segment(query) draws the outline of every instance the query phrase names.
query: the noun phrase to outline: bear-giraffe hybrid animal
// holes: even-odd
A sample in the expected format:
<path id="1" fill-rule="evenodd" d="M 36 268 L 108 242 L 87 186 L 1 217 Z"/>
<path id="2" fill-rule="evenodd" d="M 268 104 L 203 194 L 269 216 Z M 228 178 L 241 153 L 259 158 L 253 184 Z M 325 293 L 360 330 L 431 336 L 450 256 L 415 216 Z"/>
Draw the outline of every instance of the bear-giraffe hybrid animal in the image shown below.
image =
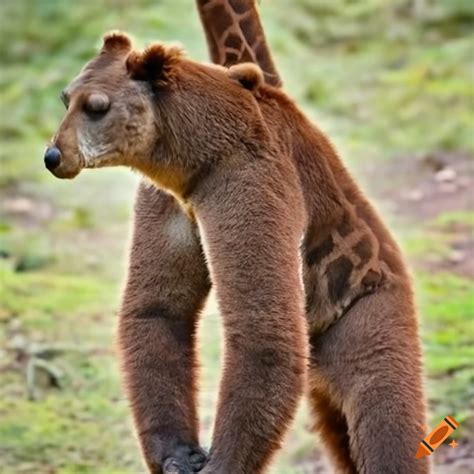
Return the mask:
<path id="1" fill-rule="evenodd" d="M 322 434 L 338 472 L 386 473 L 426 473 L 427 463 L 413 458 L 424 426 L 420 349 L 410 281 L 395 242 L 345 169 L 327 138 L 309 123 L 284 93 L 263 84 L 263 76 L 254 65 L 240 65 L 225 71 L 185 60 L 175 51 L 156 45 L 142 54 L 133 51 L 126 36 L 107 36 L 102 51 L 62 95 L 70 107 L 44 160 L 57 177 L 74 177 L 82 168 L 124 164 L 139 169 L 158 185 L 172 193 L 180 204 L 163 207 L 159 198 L 137 207 L 137 215 L 145 223 L 135 231 L 130 274 L 120 320 L 120 338 L 128 389 L 145 457 L 151 472 L 192 472 L 203 467 L 203 454 L 198 447 L 196 411 L 194 406 L 196 317 L 211 286 L 200 243 L 204 243 L 224 322 L 226 344 L 225 365 L 210 457 L 202 473 L 261 473 L 278 447 L 293 415 L 307 375 L 310 399 Z M 151 264 L 156 268 L 152 278 L 144 270 Z M 309 335 L 304 321 L 303 294 Z M 181 205 L 187 213 L 177 212 Z M 160 245 L 147 236 L 148 231 Z"/>

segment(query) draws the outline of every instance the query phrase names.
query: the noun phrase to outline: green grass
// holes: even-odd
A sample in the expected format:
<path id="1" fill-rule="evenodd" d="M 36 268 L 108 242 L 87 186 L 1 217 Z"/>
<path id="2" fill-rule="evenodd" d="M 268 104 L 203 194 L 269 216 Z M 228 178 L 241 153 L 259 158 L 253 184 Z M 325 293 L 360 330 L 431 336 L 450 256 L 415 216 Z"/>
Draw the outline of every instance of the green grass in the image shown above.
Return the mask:
<path id="1" fill-rule="evenodd" d="M 459 226 L 464 226 L 467 230 L 472 231 L 474 230 L 474 211 L 470 210 L 458 210 L 460 211 L 449 212 L 445 212 L 437 216 L 435 220 L 435 224 L 441 227 L 446 227 L 451 228 Z"/>
<path id="2" fill-rule="evenodd" d="M 452 413 L 460 423 L 471 417 L 474 410 L 474 322 L 473 318 L 474 310 L 474 302 L 472 281 L 446 273 L 431 275 L 424 273 L 419 273 L 416 280 L 419 287 L 421 313 L 423 317 L 423 338 L 425 350 L 426 371 L 429 377 L 429 395 L 430 405 L 433 409 L 432 417 L 433 421 Z M 474 427 L 470 419 L 470 428 Z"/>
<path id="3" fill-rule="evenodd" d="M 115 314 L 126 265 L 125 259 L 133 195 L 137 177 L 124 170 L 85 172 L 72 182 L 55 180 L 42 168 L 43 147 L 55 130 L 64 110 L 57 95 L 99 47 L 102 33 L 116 28 L 130 32 L 141 46 L 154 39 L 181 42 L 195 59 L 208 58 L 198 18 L 189 0 L 116 0 L 77 2 L 62 0 L 17 0 L 0 3 L 0 105 L 0 201 L 27 198 L 27 211 L 6 212 L 0 223 L 0 253 L 3 257 L 0 285 L 0 470 L 4 473 L 119 474 L 143 472 L 120 379 L 114 344 Z M 426 10 L 415 13 L 407 1 L 350 0 L 262 0 L 260 8 L 268 37 L 289 93 L 328 131 L 353 169 L 360 162 L 395 159 L 404 155 L 450 150 L 472 153 L 473 100 L 471 23 L 474 18 L 474 5 L 468 0 L 426 2 Z M 432 423 L 449 413 L 465 426 L 471 426 L 474 379 L 472 368 L 474 335 L 472 281 L 451 274 L 420 271 L 416 273 L 419 297 Z M 462 209 L 440 215 L 433 221 L 396 228 L 411 260 L 439 261 L 448 255 L 452 234 L 473 230 L 473 212 Z M 212 299 L 201 324 L 202 387 L 200 399 L 203 443 L 209 444 L 220 371 L 220 332 L 216 304 Z M 308 412 L 303 406 L 273 469 L 273 474 L 299 474 L 302 460 L 309 459 L 315 440 L 308 430 Z M 55 352 L 47 362 L 60 376 L 60 388 L 53 387 L 45 373 L 38 372 L 35 400 L 30 399 L 28 368 L 40 357 L 41 347 Z"/>
<path id="4" fill-rule="evenodd" d="M 2 461 L 2 472 L 95 472 L 100 465 L 109 472 L 131 472 L 138 469 L 140 464 L 132 450 L 128 449 L 131 434 L 126 422 L 128 418 L 127 406 L 119 388 L 117 362 L 113 352 L 113 309 L 117 296 L 117 285 L 94 276 L 76 276 L 44 272 L 17 273 L 8 268 L 2 268 L 2 310 L 0 320 L 5 330 L 0 333 L 0 346 L 5 347 L 8 361 L 19 360 L 12 367 L 1 370 L 0 401 L 0 457 Z M 44 382 L 37 390 L 38 398 L 33 401 L 27 397 L 26 367 L 29 361 L 44 348 L 53 352 L 50 363 L 62 376 L 59 390 Z"/>

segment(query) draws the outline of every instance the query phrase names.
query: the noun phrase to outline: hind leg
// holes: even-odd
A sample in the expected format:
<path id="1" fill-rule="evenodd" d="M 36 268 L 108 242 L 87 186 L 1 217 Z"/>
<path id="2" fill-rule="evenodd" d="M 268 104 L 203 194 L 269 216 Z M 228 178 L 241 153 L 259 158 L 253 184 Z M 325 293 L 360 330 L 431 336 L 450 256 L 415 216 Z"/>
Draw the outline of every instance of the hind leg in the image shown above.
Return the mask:
<path id="1" fill-rule="evenodd" d="M 408 288 L 398 290 L 392 289 L 363 298 L 337 323 L 320 336 L 313 337 L 311 358 L 314 369 L 326 384 L 335 404 L 340 407 L 347 421 L 347 432 L 349 437 L 350 455 L 358 474 L 424 474 L 430 471 L 426 459 L 414 459 L 418 444 L 424 436 L 425 414 L 421 377 L 420 348 L 414 309 L 407 297 Z"/>
<path id="2" fill-rule="evenodd" d="M 321 440 L 324 445 L 326 454 L 334 467 L 337 474 L 352 474 L 357 472 L 350 456 L 348 428 L 346 418 L 342 411 L 335 404 L 328 394 L 328 388 L 317 374 L 317 371 L 310 371 L 309 380 L 310 385 L 309 400 L 313 416 L 315 420 L 314 425 L 315 431 L 319 433 Z"/>

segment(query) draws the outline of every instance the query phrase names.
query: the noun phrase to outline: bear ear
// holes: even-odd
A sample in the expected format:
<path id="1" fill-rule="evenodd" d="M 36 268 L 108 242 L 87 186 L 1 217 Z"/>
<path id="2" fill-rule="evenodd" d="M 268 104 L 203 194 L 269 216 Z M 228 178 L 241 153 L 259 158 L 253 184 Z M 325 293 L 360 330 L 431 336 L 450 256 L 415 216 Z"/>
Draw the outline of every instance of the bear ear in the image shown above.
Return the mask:
<path id="1" fill-rule="evenodd" d="M 118 31 L 112 31 L 103 36 L 103 45 L 101 51 L 111 54 L 118 54 L 116 55 L 126 54 L 130 52 L 132 48 L 132 42 L 129 36 L 125 34 Z"/>
<path id="2" fill-rule="evenodd" d="M 252 63 L 242 63 L 230 67 L 228 70 L 228 74 L 229 78 L 237 81 L 245 88 L 251 91 L 256 91 L 264 82 L 264 76 L 262 71 L 256 64 Z"/>
<path id="3" fill-rule="evenodd" d="M 133 51 L 128 55 L 126 62 L 127 71 L 132 78 L 136 80 L 152 81 L 165 84 L 173 75 L 173 68 L 179 61 L 183 57 L 183 53 L 181 49 L 177 47 L 169 47 L 159 44 L 153 44 L 146 48 L 143 52 Z"/>

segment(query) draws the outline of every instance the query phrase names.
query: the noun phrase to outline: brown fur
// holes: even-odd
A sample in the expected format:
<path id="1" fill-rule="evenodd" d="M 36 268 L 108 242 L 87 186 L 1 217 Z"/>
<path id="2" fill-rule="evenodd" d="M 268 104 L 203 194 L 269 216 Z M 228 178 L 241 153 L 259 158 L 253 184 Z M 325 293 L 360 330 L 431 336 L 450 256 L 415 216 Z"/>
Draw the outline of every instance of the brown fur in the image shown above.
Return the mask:
<path id="1" fill-rule="evenodd" d="M 112 31 L 105 35 L 103 39 L 103 43 L 102 50 L 104 53 L 121 55 L 121 54 L 130 52 L 132 48 L 132 43 L 129 37 L 117 31 Z"/>
<path id="2" fill-rule="evenodd" d="M 101 164 L 130 166 L 145 173 L 158 187 L 166 189 L 174 198 L 155 191 L 140 195 L 136 208 L 136 225 L 129 278 L 121 314 L 119 332 L 125 377 L 144 456 L 151 472 L 189 472 L 200 467 L 195 404 L 195 329 L 198 315 L 210 287 L 208 269 L 217 293 L 225 334 L 225 364 L 211 452 L 203 473 L 262 473 L 281 442 L 303 391 L 306 375 L 317 427 L 339 472 L 380 473 L 428 473 L 426 461 L 413 458 L 425 425 L 421 378 L 421 353 L 410 281 L 396 244 L 341 162 L 327 138 L 305 118 L 293 102 L 279 89 L 258 83 L 250 88 L 230 72 L 193 62 L 159 45 L 140 56 L 133 53 L 93 60 L 69 90 L 71 105 L 54 143 L 61 144 L 62 162 L 53 172 L 60 178 L 79 172 L 81 162 L 95 168 L 94 158 L 77 159 L 76 137 L 87 133 L 91 149 L 107 148 L 112 139 L 114 153 L 98 157 Z M 91 128 L 78 118 L 81 100 L 95 88 L 111 97 L 112 109 Z M 132 127 L 108 136 L 127 113 Z M 141 134 L 135 123 L 144 123 Z M 140 96 L 131 100 L 131 91 Z M 201 243 L 208 263 L 204 262 Z"/>
<path id="3" fill-rule="evenodd" d="M 164 84 L 172 79 L 173 69 L 173 65 L 176 64 L 183 55 L 183 52 L 178 48 L 166 48 L 160 44 L 153 44 L 142 52 L 132 51 L 127 57 L 126 66 L 128 72 L 133 79 L 140 80 L 147 80 L 148 77 L 153 77 L 156 85 Z"/>
<path id="4" fill-rule="evenodd" d="M 264 82 L 264 77 L 262 72 L 260 68 L 256 65 L 252 63 L 244 63 L 236 65 L 230 67 L 228 73 L 229 78 L 233 79 L 239 82 L 242 86 L 251 91 L 256 91 Z"/>

